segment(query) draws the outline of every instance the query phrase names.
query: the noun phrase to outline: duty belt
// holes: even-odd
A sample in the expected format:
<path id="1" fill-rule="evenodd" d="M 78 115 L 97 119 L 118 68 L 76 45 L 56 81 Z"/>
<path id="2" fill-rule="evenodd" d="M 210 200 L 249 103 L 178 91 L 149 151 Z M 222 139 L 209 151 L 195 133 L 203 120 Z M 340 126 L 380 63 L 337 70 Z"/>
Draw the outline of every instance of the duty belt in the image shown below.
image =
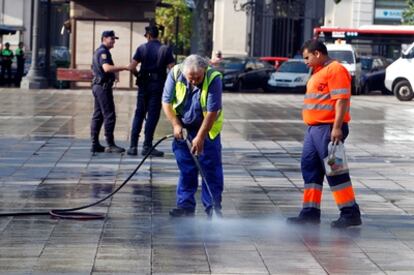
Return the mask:
<path id="1" fill-rule="evenodd" d="M 113 86 L 114 81 L 110 80 L 104 80 L 98 77 L 95 77 L 92 82 L 93 85 L 99 85 L 103 87 L 104 88 L 109 88 Z"/>
<path id="2" fill-rule="evenodd" d="M 162 74 L 161 74 L 157 72 L 142 72 L 142 75 L 144 82 L 145 80 L 150 81 L 156 81 L 161 80 Z"/>
<path id="3" fill-rule="evenodd" d="M 104 82 L 100 83 L 93 83 L 93 85 L 97 85 L 101 86 L 105 89 L 112 88 L 114 82 Z"/>

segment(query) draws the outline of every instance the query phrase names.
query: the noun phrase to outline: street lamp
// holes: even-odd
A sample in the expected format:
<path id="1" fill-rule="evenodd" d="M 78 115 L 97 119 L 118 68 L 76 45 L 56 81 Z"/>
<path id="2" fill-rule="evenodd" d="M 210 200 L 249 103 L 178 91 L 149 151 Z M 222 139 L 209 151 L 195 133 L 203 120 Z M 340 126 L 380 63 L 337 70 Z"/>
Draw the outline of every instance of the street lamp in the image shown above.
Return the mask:
<path id="1" fill-rule="evenodd" d="M 39 4 L 40 0 L 35 0 L 33 4 L 34 4 L 33 15 L 33 33 L 32 38 L 33 42 L 32 49 L 32 57 L 31 66 L 28 73 L 26 77 L 23 78 L 21 84 L 21 88 L 28 89 L 43 89 L 48 87 L 48 82 L 44 75 L 44 71 L 40 67 L 38 63 L 38 58 L 39 36 L 39 20 L 40 16 L 39 9 Z"/>
<path id="2" fill-rule="evenodd" d="M 244 11 L 248 14 L 254 9 L 255 5 L 255 0 L 251 0 L 244 3 L 239 3 L 239 1 L 237 0 L 233 0 L 234 11 L 235 10 L 237 12 Z"/>

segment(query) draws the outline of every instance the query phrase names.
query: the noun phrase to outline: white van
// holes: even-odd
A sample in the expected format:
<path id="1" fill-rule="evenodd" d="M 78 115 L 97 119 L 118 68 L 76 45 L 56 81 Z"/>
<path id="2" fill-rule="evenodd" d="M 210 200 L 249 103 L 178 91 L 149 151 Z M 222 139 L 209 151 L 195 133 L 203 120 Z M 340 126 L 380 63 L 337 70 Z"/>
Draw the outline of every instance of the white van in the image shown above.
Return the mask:
<path id="1" fill-rule="evenodd" d="M 397 98 L 401 101 L 409 101 L 414 98 L 414 94 L 413 90 L 414 84 L 414 42 L 403 53 L 400 58 L 395 61 L 390 65 L 386 69 L 386 74 L 384 83 L 386 88 L 394 93 Z"/>
<path id="2" fill-rule="evenodd" d="M 352 45 L 346 44 L 337 43 L 335 44 L 326 44 L 327 49 L 328 51 L 328 55 L 333 59 L 335 59 L 341 63 L 349 72 L 352 77 L 352 94 L 360 94 L 360 89 L 359 85 L 360 81 L 361 68 L 356 55 L 355 51 Z"/>

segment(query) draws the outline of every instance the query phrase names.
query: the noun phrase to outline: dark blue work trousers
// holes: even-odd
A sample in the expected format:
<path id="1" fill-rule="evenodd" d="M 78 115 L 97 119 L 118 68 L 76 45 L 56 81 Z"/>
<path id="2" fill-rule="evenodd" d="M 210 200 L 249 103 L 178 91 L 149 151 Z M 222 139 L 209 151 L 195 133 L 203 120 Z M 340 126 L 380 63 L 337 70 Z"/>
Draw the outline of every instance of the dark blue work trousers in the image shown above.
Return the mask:
<path id="1" fill-rule="evenodd" d="M 152 147 L 153 138 L 156 127 L 160 117 L 160 113 L 162 104 L 161 101 L 162 95 L 163 83 L 157 82 L 150 82 L 142 87 L 138 87 L 137 101 L 135 113 L 132 125 L 131 134 L 131 140 L 130 147 L 137 147 L 139 134 L 141 132 L 144 119 L 146 119 L 145 128 L 145 135 L 144 146 Z"/>
<path id="2" fill-rule="evenodd" d="M 305 186 L 305 194 L 307 190 L 314 189 L 318 190 L 322 193 L 322 187 L 325 175 L 324 159 L 328 156 L 328 145 L 331 140 L 332 124 L 320 124 L 322 125 L 309 126 L 305 134 L 304 142 L 301 160 L 301 168 Z M 352 188 L 349 172 L 347 172 L 342 174 L 333 176 L 326 176 L 327 180 L 332 191 L 333 192 L 346 188 Z M 319 197 L 316 202 L 304 202 L 303 208 L 300 215 L 308 215 L 318 217 L 320 217 L 320 201 L 321 197 Z M 355 200 L 351 200 L 346 204 L 342 205 L 337 203 L 338 207 L 341 212 L 341 216 L 348 216 L 360 215 L 359 208 Z M 347 124 L 343 124 L 342 129 L 344 142 L 349 133 L 349 129 Z"/>
<path id="3" fill-rule="evenodd" d="M 178 140 L 174 139 L 172 146 L 180 173 L 176 192 L 177 198 L 176 203 L 178 208 L 194 210 L 196 206 L 195 194 L 198 188 L 198 178 L 199 172 L 188 147 L 185 140 Z M 199 161 L 202 168 L 213 197 L 216 209 L 221 209 L 222 194 L 224 181 L 222 163 L 220 134 L 213 140 L 207 137 L 204 143 L 204 151 L 199 157 Z M 211 197 L 207 189 L 205 182 L 202 182 L 201 193 L 201 199 L 203 204 L 206 209 L 213 205 Z M 196 136 L 197 131 L 189 131 L 189 136 L 192 137 Z"/>
<path id="4" fill-rule="evenodd" d="M 113 145 L 114 141 L 114 132 L 116 120 L 115 106 L 114 101 L 112 87 L 105 87 L 102 85 L 98 85 L 94 84 L 92 88 L 93 93 L 94 97 L 94 111 L 92 116 L 91 127 L 91 134 L 92 142 L 98 142 L 100 130 L 104 123 L 105 135 L 108 145 Z"/>

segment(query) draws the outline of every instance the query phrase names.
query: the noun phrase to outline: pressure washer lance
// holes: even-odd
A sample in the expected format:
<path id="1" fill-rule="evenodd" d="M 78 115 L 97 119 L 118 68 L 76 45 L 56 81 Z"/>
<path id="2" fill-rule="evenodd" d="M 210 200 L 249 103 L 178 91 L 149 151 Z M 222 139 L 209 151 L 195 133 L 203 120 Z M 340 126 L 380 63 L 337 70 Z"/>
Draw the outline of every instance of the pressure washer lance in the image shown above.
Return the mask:
<path id="1" fill-rule="evenodd" d="M 118 188 L 103 198 L 97 201 L 87 205 L 72 208 L 58 209 L 54 209 L 43 211 L 35 212 L 35 211 L 7 213 L 0 213 L 0 217 L 21 216 L 49 215 L 55 218 L 70 219 L 88 220 L 97 219 L 105 219 L 106 214 L 99 213 L 77 212 L 77 211 L 92 207 L 99 204 L 113 196 L 127 184 L 140 168 L 156 147 L 165 140 L 173 137 L 173 134 L 165 136 L 159 140 L 151 147 L 149 151 L 140 162 L 134 170 L 124 181 Z"/>
<path id="2" fill-rule="evenodd" d="M 201 178 L 205 185 L 211 199 L 212 204 L 211 209 L 212 207 L 212 214 L 215 214 L 216 217 L 222 217 L 221 213 L 217 213 L 216 204 L 209 185 L 206 179 L 206 177 L 199 161 L 198 156 L 192 153 L 192 143 L 188 134 L 188 131 L 184 128 L 183 127 L 182 132 L 183 137 L 186 142 L 187 146 L 194 161 L 201 177 Z"/>

